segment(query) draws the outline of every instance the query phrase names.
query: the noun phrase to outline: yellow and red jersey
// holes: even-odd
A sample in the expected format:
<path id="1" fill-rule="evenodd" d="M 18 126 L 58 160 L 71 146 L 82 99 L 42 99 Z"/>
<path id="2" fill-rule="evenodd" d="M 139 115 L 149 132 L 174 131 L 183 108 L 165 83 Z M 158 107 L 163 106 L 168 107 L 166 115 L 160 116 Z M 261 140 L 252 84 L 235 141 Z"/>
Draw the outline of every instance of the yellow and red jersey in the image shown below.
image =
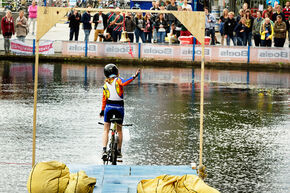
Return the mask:
<path id="1" fill-rule="evenodd" d="M 124 92 L 123 87 L 127 85 L 133 81 L 134 79 L 135 78 L 131 77 L 125 80 L 124 79 L 120 77 L 117 77 L 113 79 L 112 78 L 111 82 L 105 82 L 104 86 L 103 87 L 103 91 L 102 106 L 102 110 L 105 110 L 106 105 L 108 101 L 113 101 L 117 102 L 119 101 L 123 101 L 123 96 Z"/>

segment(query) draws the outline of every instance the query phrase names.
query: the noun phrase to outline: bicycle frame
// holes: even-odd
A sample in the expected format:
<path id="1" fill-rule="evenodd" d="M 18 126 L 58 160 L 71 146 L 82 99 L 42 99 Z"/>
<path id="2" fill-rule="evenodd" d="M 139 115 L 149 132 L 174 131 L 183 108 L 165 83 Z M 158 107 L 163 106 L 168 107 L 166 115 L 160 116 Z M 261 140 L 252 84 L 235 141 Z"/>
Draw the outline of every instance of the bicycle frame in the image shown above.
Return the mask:
<path id="1" fill-rule="evenodd" d="M 111 119 L 113 125 L 114 126 L 109 129 L 111 132 L 111 136 L 109 141 L 110 141 L 109 145 L 108 156 L 106 160 L 102 160 L 104 161 L 104 164 L 108 164 L 109 160 L 112 164 L 113 165 L 117 165 L 117 155 L 118 139 L 118 135 L 117 130 L 118 122 L 117 124 L 118 119 Z M 134 124 L 128 124 L 124 125 L 124 124 L 121 126 L 131 126 Z M 99 124 L 104 125 L 104 123 L 98 122 Z"/>
<path id="2" fill-rule="evenodd" d="M 109 161 L 113 164 L 111 165 L 116 165 L 117 163 L 117 154 L 118 140 L 117 125 L 119 125 L 115 122 L 112 124 L 114 124 L 111 130 L 111 136 L 110 140 L 109 151 L 108 156 L 109 154 Z"/>

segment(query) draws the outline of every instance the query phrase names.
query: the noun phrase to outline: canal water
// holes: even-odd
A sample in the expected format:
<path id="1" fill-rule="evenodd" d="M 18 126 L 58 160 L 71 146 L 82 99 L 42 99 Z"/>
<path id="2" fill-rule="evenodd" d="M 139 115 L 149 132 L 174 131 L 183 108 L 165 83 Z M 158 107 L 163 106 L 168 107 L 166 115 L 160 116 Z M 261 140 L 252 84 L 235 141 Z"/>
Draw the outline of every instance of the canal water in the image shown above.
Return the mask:
<path id="1" fill-rule="evenodd" d="M 208 174 L 207 183 L 223 192 L 290 192 L 290 121 L 289 110 L 290 72 L 269 72 L 205 69 L 204 126 L 204 161 Z M 200 69 L 186 68 L 168 68 L 144 67 L 139 78 L 125 88 L 125 106 L 126 110 L 125 123 L 133 123 L 134 127 L 124 128 L 125 139 L 123 145 L 123 165 L 188 165 L 192 162 L 198 162 L 199 148 Z M 38 94 L 36 162 L 56 160 L 66 163 L 101 164 L 102 136 L 103 127 L 96 123 L 101 120 L 99 116 L 104 78 L 102 65 L 89 66 L 68 64 L 41 64 L 39 70 L 39 90 Z M 32 147 L 33 83 L 33 65 L 29 63 L 20 63 L 0 62 L 0 192 L 26 192 L 26 184 L 31 167 Z M 136 71 L 137 67 L 119 66 L 121 77 L 129 77 Z"/>

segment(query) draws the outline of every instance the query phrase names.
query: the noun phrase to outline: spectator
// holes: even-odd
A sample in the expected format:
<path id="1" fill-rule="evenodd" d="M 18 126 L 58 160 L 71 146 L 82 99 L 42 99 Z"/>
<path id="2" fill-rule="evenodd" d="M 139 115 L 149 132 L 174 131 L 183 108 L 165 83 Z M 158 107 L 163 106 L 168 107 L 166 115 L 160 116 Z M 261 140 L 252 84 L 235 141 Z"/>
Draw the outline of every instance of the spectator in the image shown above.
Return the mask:
<path id="1" fill-rule="evenodd" d="M 135 20 L 136 26 L 135 31 L 136 43 L 140 42 L 139 41 L 139 38 L 141 38 L 142 42 L 145 43 L 145 38 L 144 31 L 145 25 L 145 21 L 143 20 L 142 13 L 140 13 L 140 12 L 136 14 Z"/>
<path id="2" fill-rule="evenodd" d="M 93 22 L 95 23 L 95 28 L 94 41 L 97 41 L 99 34 L 103 34 L 105 29 L 107 28 L 107 17 L 106 15 L 101 12 L 103 11 L 99 11 L 99 12 L 95 14 L 93 18 Z M 103 38 L 101 37 L 99 37 L 101 43 L 103 40 Z"/>
<path id="3" fill-rule="evenodd" d="M 290 1 L 288 0 L 286 3 L 286 5 L 284 9 L 283 8 L 284 17 L 285 15 L 285 20 L 287 28 L 288 34 L 289 48 L 290 46 L 290 22 L 289 24 L 290 20 L 289 22 L 290 12 Z"/>
<path id="4" fill-rule="evenodd" d="M 125 26 L 128 36 L 128 37 L 133 44 L 134 41 L 134 33 L 136 25 L 134 21 L 134 19 L 131 12 L 128 12 L 125 20 Z"/>
<path id="5" fill-rule="evenodd" d="M 267 11 L 264 16 L 265 16 L 264 21 L 263 19 L 262 26 L 263 24 L 264 23 L 266 18 L 269 18 L 270 20 L 270 22 L 273 26 L 274 24 L 274 23 L 269 17 L 269 13 Z"/>
<path id="6" fill-rule="evenodd" d="M 146 14 L 144 18 L 145 26 L 144 30 L 145 42 L 147 43 L 151 43 L 152 38 L 153 22 L 151 19 L 151 15 L 150 13 L 146 13 Z"/>
<path id="7" fill-rule="evenodd" d="M 110 21 L 112 17 L 115 17 L 115 13 L 114 12 L 110 12 L 106 15 L 107 17 L 107 22 L 108 26 L 106 31 L 111 35 L 112 38 L 113 27 L 114 26 L 110 25 Z"/>
<path id="8" fill-rule="evenodd" d="M 290 1 L 288 0 L 286 3 L 286 5 L 282 12 L 284 13 L 285 19 L 287 25 L 287 29 L 289 29 L 289 22 L 288 24 L 290 13 Z M 288 35 L 289 37 L 289 34 Z"/>
<path id="9" fill-rule="evenodd" d="M 236 39 L 234 35 L 234 30 L 236 26 L 237 23 L 236 22 L 234 18 L 234 12 L 229 12 L 228 16 L 228 20 L 227 18 L 224 25 L 224 32 L 227 43 L 227 46 L 230 46 L 230 40 L 232 40 L 234 46 L 235 45 L 236 47 Z"/>
<path id="10" fill-rule="evenodd" d="M 174 23 L 172 23 L 170 27 L 170 32 L 166 35 L 168 35 L 168 40 L 169 44 L 172 44 L 173 42 L 177 42 L 177 33 L 176 28 Z"/>
<path id="11" fill-rule="evenodd" d="M 239 22 L 236 26 L 234 30 L 236 32 L 237 44 L 239 46 L 243 46 L 243 40 L 245 39 L 246 23 L 246 19 L 243 17 L 242 17 Z"/>
<path id="12" fill-rule="evenodd" d="M 266 1 L 267 5 L 271 5 L 273 8 L 275 5 L 276 4 L 280 4 L 280 1 L 278 0 L 268 0 Z"/>
<path id="13" fill-rule="evenodd" d="M 254 21 L 252 31 L 252 33 L 254 37 L 255 46 L 257 47 L 261 46 L 261 41 L 260 28 L 262 24 L 263 20 L 262 16 L 260 11 L 257 11 L 257 17 Z"/>
<path id="14" fill-rule="evenodd" d="M 266 19 L 265 14 L 268 13 L 268 18 L 269 16 L 270 20 L 272 20 L 273 12 L 273 7 L 270 5 L 269 4 L 267 10 L 264 10 L 262 14 L 262 16 L 265 20 L 265 17 Z"/>
<path id="15" fill-rule="evenodd" d="M 184 9 L 184 8 L 188 10 L 192 11 L 192 6 L 186 2 L 188 1 L 186 0 L 183 1 L 182 9 Z"/>
<path id="16" fill-rule="evenodd" d="M 29 24 L 28 24 L 30 28 L 31 23 L 33 23 L 33 27 L 32 34 L 33 36 L 35 32 L 35 26 L 37 15 L 37 6 L 35 0 L 33 0 L 32 3 L 33 4 L 28 7 L 29 19 Z"/>
<path id="17" fill-rule="evenodd" d="M 284 21 L 285 23 L 286 19 L 285 21 L 285 17 L 284 13 L 283 13 L 280 5 L 278 5 L 277 8 L 276 12 L 274 13 L 272 17 L 274 19 L 271 21 L 275 22 L 278 15 L 280 15 L 282 17 L 282 21 Z"/>
<path id="18" fill-rule="evenodd" d="M 160 43 L 164 43 L 165 41 L 166 32 L 166 28 L 168 25 L 164 18 L 164 15 L 163 14 L 159 14 L 158 18 L 156 22 L 156 27 L 158 39 L 157 42 Z"/>
<path id="19" fill-rule="evenodd" d="M 85 35 L 84 41 L 89 41 L 89 37 L 91 29 L 92 29 L 92 27 L 91 23 L 92 25 L 90 10 L 86 10 L 86 12 L 84 12 L 81 18 L 82 24 L 83 22 L 83 27 Z M 91 8 L 90 6 L 87 8 Z"/>
<path id="20" fill-rule="evenodd" d="M 155 26 L 158 15 L 158 13 L 152 13 L 151 16 L 152 14 L 153 28 L 153 42 L 156 43 L 157 41 L 157 32 Z M 160 10 L 159 7 L 159 1 L 157 2 L 153 1 L 152 4 L 152 8 L 151 6 L 150 10 Z"/>
<path id="21" fill-rule="evenodd" d="M 274 25 L 274 46 L 277 47 L 283 47 L 286 39 L 286 23 L 282 20 L 282 16 L 280 15 L 278 15 L 277 18 L 277 20 Z"/>
<path id="22" fill-rule="evenodd" d="M 154 11 L 159 10 L 160 10 L 159 7 L 159 0 L 158 3 L 154 0 L 153 2 L 152 0 L 152 8 L 151 6 L 150 10 L 156 10 Z M 155 21 L 156 21 L 158 14 L 159 13 L 153 13 L 151 14 L 152 16 L 152 20 Z"/>
<path id="23" fill-rule="evenodd" d="M 175 0 L 171 0 L 171 5 L 170 3 L 167 7 L 167 10 L 172 11 L 177 11 L 178 9 L 176 3 L 175 5 Z M 168 18 L 167 16 L 168 20 L 168 24 L 170 25 L 175 22 L 176 19 L 174 15 L 172 14 L 168 14 Z"/>
<path id="24" fill-rule="evenodd" d="M 272 38 L 274 33 L 273 25 L 271 23 L 269 18 L 265 18 L 265 20 L 261 27 L 260 31 L 261 37 L 261 46 L 266 47 L 271 47 L 272 42 Z"/>
<path id="25" fill-rule="evenodd" d="M 183 3 L 183 0 L 179 0 L 181 1 L 178 1 L 178 6 L 182 7 Z"/>
<path id="26" fill-rule="evenodd" d="M 165 1 L 165 5 L 166 9 L 168 6 L 168 4 L 169 6 L 171 2 L 168 0 Z"/>
<path id="27" fill-rule="evenodd" d="M 290 47 L 290 17 L 289 15 L 287 23 L 288 25 L 288 37 L 289 49 Z"/>
<path id="28" fill-rule="evenodd" d="M 245 31 L 245 36 L 243 42 L 245 47 L 248 43 L 248 47 L 249 46 L 253 45 L 251 44 L 252 38 L 252 30 L 254 19 L 251 15 L 251 13 L 249 9 L 247 9 L 245 13 L 245 20 L 246 18 L 245 23 L 246 21 L 245 26 L 246 26 Z"/>
<path id="29" fill-rule="evenodd" d="M 222 16 L 220 17 L 219 22 L 220 26 L 219 24 L 219 29 L 221 36 L 221 44 L 224 45 L 224 34 L 225 36 L 224 29 L 224 24 L 225 22 L 228 18 L 228 11 L 229 13 L 228 9 L 224 9 L 223 12 Z"/>
<path id="30" fill-rule="evenodd" d="M 122 32 L 123 21 L 124 19 L 122 15 L 121 16 L 119 11 L 117 12 L 116 12 L 114 16 L 110 18 L 110 24 L 113 28 L 112 35 L 113 41 L 116 42 L 119 40 L 120 40 Z M 118 10 L 119 10 L 119 8 L 115 8 Z"/>
<path id="31" fill-rule="evenodd" d="M 244 12 L 248 9 L 249 9 L 248 4 L 249 3 L 244 3 L 242 7 L 242 8 Z"/>
<path id="32" fill-rule="evenodd" d="M 19 11 L 19 16 L 16 20 L 16 35 L 17 39 L 23 42 L 25 41 L 25 37 L 27 36 L 28 32 L 28 25 L 26 17 L 24 15 L 24 11 L 22 10 Z"/>
<path id="33" fill-rule="evenodd" d="M 240 23 L 239 22 L 242 17 L 244 17 L 244 11 L 245 10 L 241 9 L 239 10 L 239 14 L 236 19 L 236 23 Z"/>
<path id="34" fill-rule="evenodd" d="M 70 21 L 69 25 L 70 29 L 70 35 L 69 40 L 71 41 L 73 40 L 73 36 L 75 36 L 75 41 L 78 41 L 79 32 L 79 28 L 81 20 L 81 16 L 79 12 L 76 10 L 75 10 L 69 14 L 68 20 Z"/>
<path id="35" fill-rule="evenodd" d="M 211 14 L 210 15 L 209 11 L 207 7 L 204 8 L 205 14 L 205 32 L 206 36 L 211 36 L 211 45 L 215 45 L 215 25 L 216 21 L 215 17 Z"/>
<path id="36" fill-rule="evenodd" d="M 1 26 L 2 32 L 4 39 L 4 46 L 5 54 L 8 54 L 10 50 L 10 40 L 11 36 L 15 34 L 14 27 L 14 21 L 10 10 L 8 10 L 7 12 L 6 10 L 6 14 L 1 20 Z"/>

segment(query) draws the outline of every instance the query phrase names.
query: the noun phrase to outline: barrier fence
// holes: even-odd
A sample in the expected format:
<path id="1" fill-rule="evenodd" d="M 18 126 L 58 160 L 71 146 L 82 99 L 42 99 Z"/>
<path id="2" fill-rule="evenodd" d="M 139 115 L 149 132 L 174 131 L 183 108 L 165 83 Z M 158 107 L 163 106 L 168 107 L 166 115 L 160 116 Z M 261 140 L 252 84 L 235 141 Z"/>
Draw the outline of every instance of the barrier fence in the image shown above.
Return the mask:
<path id="1" fill-rule="evenodd" d="M 94 42 L 90 42 L 87 44 L 80 42 L 62 41 L 62 55 L 67 56 L 83 56 L 85 55 L 93 57 L 119 57 L 128 59 L 132 58 L 137 59 L 171 60 L 182 61 L 201 61 L 201 45 L 177 45 L 145 44 L 132 44 L 122 43 L 102 42 L 98 43 Z M 252 62 L 257 63 L 275 63 L 279 62 L 284 63 L 290 63 L 290 48 L 281 48 L 249 47 L 239 47 L 217 46 L 205 46 L 205 60 L 208 62 L 225 62 L 248 63 Z M 131 49 L 132 51 L 133 57 L 129 54 Z"/>
<path id="2" fill-rule="evenodd" d="M 184 45 L 174 44 L 170 45 L 138 43 L 132 43 L 100 42 L 67 41 L 54 41 L 52 45 L 53 49 L 53 52 L 48 52 L 48 54 L 60 53 L 64 56 L 82 56 L 103 58 L 110 57 L 115 57 L 129 59 L 143 59 L 164 60 L 187 61 L 201 61 L 201 45 Z M 290 63 L 290 48 L 280 48 L 272 47 L 274 48 L 256 47 L 245 47 L 215 46 L 205 46 L 205 61 L 210 62 L 251 63 Z M 32 47 L 32 52 L 29 54 L 35 54 L 35 40 L 26 40 L 26 45 Z M 12 40 L 10 44 L 14 44 L 18 40 Z M 18 45 L 16 49 L 22 50 Z"/>

